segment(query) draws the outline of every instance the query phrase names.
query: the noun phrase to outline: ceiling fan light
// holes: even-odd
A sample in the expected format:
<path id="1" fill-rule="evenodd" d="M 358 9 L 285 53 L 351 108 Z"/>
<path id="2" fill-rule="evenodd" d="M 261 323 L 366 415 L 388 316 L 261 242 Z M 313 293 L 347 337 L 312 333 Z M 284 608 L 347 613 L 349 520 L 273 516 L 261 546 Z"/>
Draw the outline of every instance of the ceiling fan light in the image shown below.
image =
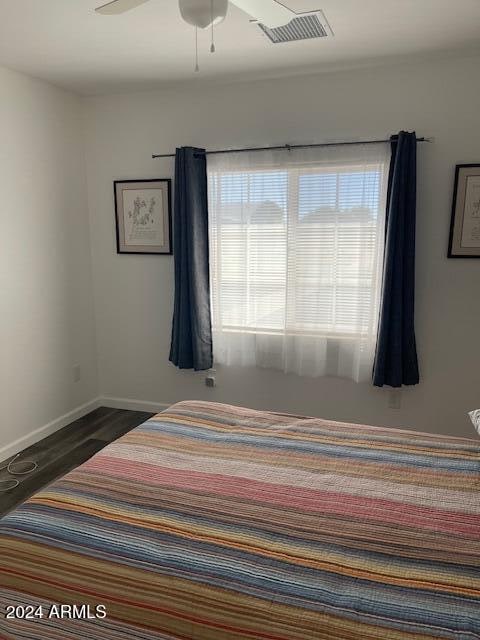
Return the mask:
<path id="1" fill-rule="evenodd" d="M 188 23 L 199 28 L 204 29 L 212 25 L 212 16 L 214 25 L 219 24 L 226 16 L 228 8 L 228 0 L 179 0 L 179 7 L 182 18 Z"/>

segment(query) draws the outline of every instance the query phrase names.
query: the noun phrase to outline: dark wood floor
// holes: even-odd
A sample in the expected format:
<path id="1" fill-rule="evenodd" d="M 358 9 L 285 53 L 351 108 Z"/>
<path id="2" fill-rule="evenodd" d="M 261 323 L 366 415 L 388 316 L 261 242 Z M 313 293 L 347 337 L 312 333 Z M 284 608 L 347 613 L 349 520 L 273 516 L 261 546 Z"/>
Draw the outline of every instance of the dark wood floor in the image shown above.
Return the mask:
<path id="1" fill-rule="evenodd" d="M 23 451 L 18 460 L 36 461 L 38 468 L 27 476 L 15 476 L 20 482 L 19 486 L 7 492 L 0 492 L 0 518 L 40 489 L 85 462 L 104 447 L 151 417 L 150 413 L 123 410 L 101 407 Z M 1 470 L 0 481 L 12 479 L 6 470 Z M 0 467 L 4 466 L 5 462 Z"/>

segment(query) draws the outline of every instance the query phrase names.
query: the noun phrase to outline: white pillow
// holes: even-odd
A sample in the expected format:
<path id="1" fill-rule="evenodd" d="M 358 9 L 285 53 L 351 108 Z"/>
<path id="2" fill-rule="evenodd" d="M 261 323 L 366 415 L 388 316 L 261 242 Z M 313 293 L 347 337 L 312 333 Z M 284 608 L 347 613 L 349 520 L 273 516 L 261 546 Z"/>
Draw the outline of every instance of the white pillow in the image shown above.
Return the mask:
<path id="1" fill-rule="evenodd" d="M 478 409 L 470 412 L 469 413 L 470 418 L 475 428 L 479 434 L 480 436 L 480 409 Z"/>

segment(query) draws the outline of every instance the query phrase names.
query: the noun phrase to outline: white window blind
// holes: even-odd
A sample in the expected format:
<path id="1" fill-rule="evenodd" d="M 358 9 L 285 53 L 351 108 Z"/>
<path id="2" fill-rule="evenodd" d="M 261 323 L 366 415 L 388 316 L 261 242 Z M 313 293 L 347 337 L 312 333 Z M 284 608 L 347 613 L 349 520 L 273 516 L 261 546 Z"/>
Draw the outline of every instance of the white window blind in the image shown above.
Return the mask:
<path id="1" fill-rule="evenodd" d="M 384 238 L 385 203 L 390 153 L 389 144 L 329 147 L 317 149 L 213 155 L 208 157 L 209 192 L 210 260 L 214 357 L 217 363 L 270 367 L 302 375 L 335 375 L 359 380 L 370 378 L 376 340 Z"/>

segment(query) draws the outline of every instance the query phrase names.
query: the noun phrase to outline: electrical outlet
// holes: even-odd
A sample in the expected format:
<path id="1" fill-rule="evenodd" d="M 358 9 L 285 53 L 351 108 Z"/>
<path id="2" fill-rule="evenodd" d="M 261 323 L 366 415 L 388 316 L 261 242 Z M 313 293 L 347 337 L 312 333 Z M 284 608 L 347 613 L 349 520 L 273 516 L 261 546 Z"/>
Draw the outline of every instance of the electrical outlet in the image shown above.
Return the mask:
<path id="1" fill-rule="evenodd" d="M 211 375 L 210 375 L 205 378 L 205 385 L 210 388 L 212 388 L 216 386 L 216 380 L 215 376 Z"/>
<path id="2" fill-rule="evenodd" d="M 399 389 L 392 389 L 389 393 L 388 406 L 389 408 L 397 410 L 401 408 L 401 390 Z"/>
<path id="3" fill-rule="evenodd" d="M 81 368 L 79 364 L 73 366 L 73 380 L 76 384 L 77 383 L 81 380 Z"/>

